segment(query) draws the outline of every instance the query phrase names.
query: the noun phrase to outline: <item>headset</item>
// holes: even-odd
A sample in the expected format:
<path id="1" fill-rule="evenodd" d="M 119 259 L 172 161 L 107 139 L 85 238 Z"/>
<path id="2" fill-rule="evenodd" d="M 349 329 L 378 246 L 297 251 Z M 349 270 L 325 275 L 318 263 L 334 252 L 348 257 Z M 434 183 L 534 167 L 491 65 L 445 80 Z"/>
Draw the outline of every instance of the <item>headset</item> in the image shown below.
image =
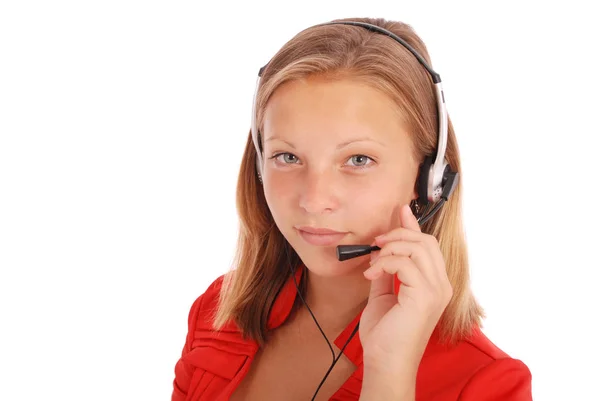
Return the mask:
<path id="1" fill-rule="evenodd" d="M 421 226 L 426 223 L 441 207 L 448 199 L 458 184 L 459 174 L 451 169 L 445 157 L 448 132 L 448 119 L 441 78 L 427 63 L 422 56 L 403 39 L 394 33 L 379 26 L 368 23 L 355 21 L 333 21 L 315 25 L 314 27 L 329 25 L 350 25 L 364 28 L 370 31 L 389 36 L 410 51 L 430 75 L 435 88 L 437 104 L 438 122 L 438 140 L 435 152 L 424 159 L 420 166 L 417 181 L 418 198 L 416 202 L 411 203 L 411 208 Z M 268 63 L 259 69 L 252 105 L 251 132 L 252 138 L 256 151 L 256 166 L 259 180 L 262 185 L 263 168 L 263 157 L 259 134 L 257 126 L 256 103 L 261 77 Z M 359 325 L 356 326 L 337 357 L 330 343 L 303 297 L 296 281 L 292 264 L 290 262 L 290 269 L 300 297 L 328 344 L 333 356 L 333 362 L 314 393 L 312 400 L 314 400 L 322 385 L 337 362 L 348 344 L 358 330 Z M 367 254 L 380 248 L 376 246 L 362 245 L 339 245 L 337 249 L 337 258 L 341 261 Z M 432 202 L 436 203 L 428 214 L 421 215 L 421 208 L 425 209 Z"/>

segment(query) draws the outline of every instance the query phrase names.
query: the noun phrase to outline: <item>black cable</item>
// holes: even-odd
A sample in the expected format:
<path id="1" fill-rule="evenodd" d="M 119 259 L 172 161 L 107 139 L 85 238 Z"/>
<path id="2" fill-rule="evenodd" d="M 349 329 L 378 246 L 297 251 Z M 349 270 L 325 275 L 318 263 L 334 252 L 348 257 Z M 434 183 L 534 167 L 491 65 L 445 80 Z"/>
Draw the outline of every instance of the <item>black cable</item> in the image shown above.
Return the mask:
<path id="1" fill-rule="evenodd" d="M 318 392 L 343 353 L 344 350 L 359 329 L 359 321 L 353 331 L 341 349 L 341 350 L 337 357 L 336 357 L 332 346 L 324 332 L 318 322 L 312 311 L 304 299 L 302 295 L 298 284 L 296 280 L 295 273 L 288 250 L 288 246 L 284 246 L 288 263 L 293 280 L 297 290 L 297 293 L 304 304 L 307 308 L 311 316 L 318 328 L 328 345 L 332 353 L 333 360 L 331 365 L 318 386 L 311 400 L 314 401 L 316 397 Z"/>
<path id="2" fill-rule="evenodd" d="M 320 383 L 315 392 L 311 400 L 312 401 L 314 401 L 317 394 L 323 384 L 337 362 L 343 353 L 344 350 L 358 330 L 359 328 L 359 323 L 361 322 L 358 322 L 350 336 L 342 348 L 340 352 L 333 362 Z"/>
<path id="3" fill-rule="evenodd" d="M 316 324 L 322 335 L 325 339 L 331 351 L 333 357 L 335 360 L 335 353 L 331 344 L 327 338 L 324 332 L 318 323 L 312 311 L 303 297 L 299 288 L 299 286 L 296 280 L 295 274 L 287 246 L 283 248 L 285 248 L 288 264 L 290 268 L 290 272 L 294 282 L 297 290 L 297 294 L 307 308 L 309 312 Z"/>

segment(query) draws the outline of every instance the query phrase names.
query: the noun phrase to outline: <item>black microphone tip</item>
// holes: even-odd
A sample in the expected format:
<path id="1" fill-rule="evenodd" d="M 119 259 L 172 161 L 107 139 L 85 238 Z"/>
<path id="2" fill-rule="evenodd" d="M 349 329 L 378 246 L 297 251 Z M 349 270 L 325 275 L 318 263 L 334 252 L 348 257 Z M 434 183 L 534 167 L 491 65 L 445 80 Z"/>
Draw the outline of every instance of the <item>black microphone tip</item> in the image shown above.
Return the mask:
<path id="1" fill-rule="evenodd" d="M 369 254 L 375 250 L 380 250 L 380 248 L 376 246 L 364 245 L 339 245 L 336 249 L 337 257 L 339 261 L 342 261 L 365 255 Z"/>

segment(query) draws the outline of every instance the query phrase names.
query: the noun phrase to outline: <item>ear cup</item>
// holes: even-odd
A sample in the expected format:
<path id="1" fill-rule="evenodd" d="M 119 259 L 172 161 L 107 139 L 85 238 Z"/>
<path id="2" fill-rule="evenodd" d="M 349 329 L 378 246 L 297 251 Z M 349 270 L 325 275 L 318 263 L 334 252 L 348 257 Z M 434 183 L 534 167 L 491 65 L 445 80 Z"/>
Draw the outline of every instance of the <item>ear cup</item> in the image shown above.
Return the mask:
<path id="1" fill-rule="evenodd" d="M 418 186 L 417 190 L 419 196 L 418 201 L 421 207 L 426 207 L 429 203 L 428 194 L 429 190 L 428 185 L 431 168 L 433 161 L 433 156 L 429 154 L 424 160 L 419 169 Z"/>

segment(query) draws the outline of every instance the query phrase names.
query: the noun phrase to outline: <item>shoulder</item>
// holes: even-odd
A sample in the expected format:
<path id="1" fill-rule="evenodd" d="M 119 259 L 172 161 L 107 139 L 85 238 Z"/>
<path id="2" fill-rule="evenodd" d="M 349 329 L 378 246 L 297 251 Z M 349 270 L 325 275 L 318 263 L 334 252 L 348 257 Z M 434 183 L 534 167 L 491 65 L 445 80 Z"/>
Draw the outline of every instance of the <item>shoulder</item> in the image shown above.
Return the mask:
<path id="1" fill-rule="evenodd" d="M 476 370 L 471 375 L 461 393 L 461 400 L 531 400 L 531 384 L 532 376 L 528 367 L 524 362 L 509 355 L 493 343 L 478 327 L 472 337 L 466 340 L 467 346 L 472 348 L 473 352 L 481 354 L 481 360 L 474 366 Z"/>
<path id="2" fill-rule="evenodd" d="M 430 388 L 433 393 L 437 391 L 452 392 L 454 398 L 463 401 L 494 401 L 498 400 L 527 401 L 532 399 L 531 381 L 532 377 L 530 370 L 524 362 L 509 355 L 493 343 L 479 328 L 475 328 L 471 336 L 450 347 L 445 347 L 439 344 L 432 346 L 429 353 L 424 356 L 420 369 L 421 381 L 424 389 Z"/>
<path id="3" fill-rule="evenodd" d="M 202 294 L 198 296 L 191 306 L 188 317 L 188 325 L 190 329 L 201 327 L 206 327 L 212 325 L 211 321 L 218 305 L 219 298 L 225 275 L 221 275 L 212 282 Z"/>
<path id="4" fill-rule="evenodd" d="M 508 357 L 506 358 L 496 359 L 481 368 L 473 375 L 470 378 L 460 393 L 460 400 L 467 401 L 473 400 L 486 401 L 498 400 L 529 401 L 532 399 L 531 373 L 528 368 L 522 361 Z"/>
<path id="5" fill-rule="evenodd" d="M 175 375 L 172 400 L 196 399 L 206 391 L 206 386 L 198 385 L 198 380 L 204 380 L 205 384 L 214 383 L 213 390 L 234 377 L 248 357 L 256 352 L 256 347 L 242 338 L 232 325 L 232 329 L 220 330 L 213 330 L 213 323 L 214 315 L 218 306 L 221 290 L 227 276 L 223 275 L 214 280 L 202 294 L 196 298 L 189 311 L 188 324 L 188 331 L 182 354 L 175 367 Z"/>

